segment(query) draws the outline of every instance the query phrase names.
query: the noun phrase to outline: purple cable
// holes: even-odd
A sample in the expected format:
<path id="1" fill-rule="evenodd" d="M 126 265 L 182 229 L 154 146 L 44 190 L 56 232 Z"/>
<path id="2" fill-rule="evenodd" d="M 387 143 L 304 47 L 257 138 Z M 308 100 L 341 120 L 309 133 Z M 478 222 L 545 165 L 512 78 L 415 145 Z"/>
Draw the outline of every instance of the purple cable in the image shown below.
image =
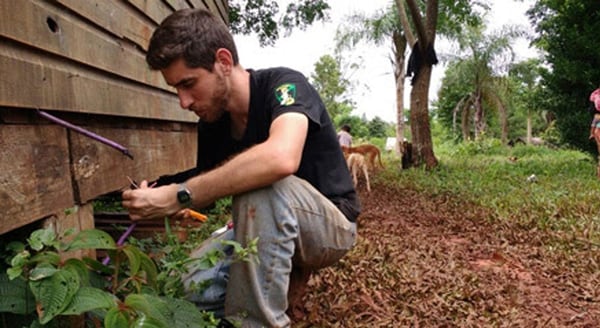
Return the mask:
<path id="1" fill-rule="evenodd" d="M 38 114 L 64 127 L 74 130 L 91 138 L 95 140 L 103 143 L 120 151 L 125 155 L 132 159 L 133 159 L 133 155 L 129 151 L 128 149 L 121 145 L 113 141 L 103 137 L 90 131 L 60 119 L 52 115 L 38 109 L 37 110 Z"/>
<path id="2" fill-rule="evenodd" d="M 132 223 L 127 229 L 120 237 L 117 242 L 117 246 L 122 246 L 126 240 L 132 232 L 136 226 L 136 223 Z M 107 256 L 103 259 L 102 263 L 105 265 L 109 264 L 110 258 L 111 257 Z"/>
<path id="3" fill-rule="evenodd" d="M 137 223 L 133 222 L 127 229 L 119 238 L 117 242 L 117 246 L 122 246 L 126 240 L 136 227 Z M 131 178 L 128 175 L 127 178 L 131 184 L 135 189 L 138 189 L 139 187 L 135 181 Z M 110 260 L 110 256 L 106 256 L 102 262 L 105 266 L 106 265 L 108 264 Z M 153 188 L 156 184 L 156 182 L 149 186 L 149 188 Z"/>

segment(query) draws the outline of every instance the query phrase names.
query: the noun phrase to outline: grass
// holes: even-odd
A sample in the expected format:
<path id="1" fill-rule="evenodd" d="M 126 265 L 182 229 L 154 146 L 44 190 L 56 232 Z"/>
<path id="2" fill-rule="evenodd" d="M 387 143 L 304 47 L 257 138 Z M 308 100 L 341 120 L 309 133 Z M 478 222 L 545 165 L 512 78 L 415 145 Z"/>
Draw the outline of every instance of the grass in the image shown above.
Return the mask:
<path id="1" fill-rule="evenodd" d="M 600 202 L 598 191 L 600 181 L 596 176 L 596 161 L 591 155 L 573 150 L 520 145 L 513 148 L 503 146 L 499 141 L 491 139 L 478 142 L 473 142 L 456 145 L 447 143 L 434 150 L 439 162 L 438 167 L 429 171 L 420 168 L 407 170 L 388 170 L 384 174 L 384 179 L 421 192 L 433 197 L 437 195 L 450 194 L 463 200 L 490 210 L 490 220 L 507 220 L 518 223 L 525 228 L 550 229 L 557 232 L 571 234 L 572 238 L 584 239 L 594 243 L 600 243 Z M 400 167 L 396 159 L 388 159 L 388 167 Z"/>

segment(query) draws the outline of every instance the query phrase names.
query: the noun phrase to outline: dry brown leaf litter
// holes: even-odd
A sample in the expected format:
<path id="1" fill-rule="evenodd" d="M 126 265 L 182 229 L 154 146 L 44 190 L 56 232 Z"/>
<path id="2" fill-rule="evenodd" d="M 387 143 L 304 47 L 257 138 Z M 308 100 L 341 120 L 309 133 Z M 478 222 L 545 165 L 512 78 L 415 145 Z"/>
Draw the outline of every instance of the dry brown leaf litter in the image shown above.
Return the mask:
<path id="1" fill-rule="evenodd" d="M 560 234 L 520 226 L 506 222 L 490 222 L 485 211 L 465 203 L 449 195 L 428 198 L 412 191 L 375 182 L 369 195 L 359 186 L 363 211 L 359 219 L 359 237 L 356 247 L 338 264 L 320 271 L 311 278 L 308 293 L 304 298 L 304 309 L 295 312 L 295 327 L 600 327 L 600 248 L 596 245 L 574 241 Z"/>

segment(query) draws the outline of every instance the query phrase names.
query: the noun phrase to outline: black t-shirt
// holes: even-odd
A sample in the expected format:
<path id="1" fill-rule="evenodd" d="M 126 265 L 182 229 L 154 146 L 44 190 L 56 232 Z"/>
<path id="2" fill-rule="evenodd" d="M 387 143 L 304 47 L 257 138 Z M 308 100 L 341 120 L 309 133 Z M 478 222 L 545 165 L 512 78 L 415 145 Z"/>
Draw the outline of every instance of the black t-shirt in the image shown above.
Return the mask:
<path id="1" fill-rule="evenodd" d="M 350 221 L 354 222 L 360 211 L 360 207 L 350 174 L 337 139 L 336 133 L 329 116 L 317 92 L 301 73 L 287 68 L 273 68 L 261 70 L 250 70 L 250 105 L 246 130 L 241 140 L 231 138 L 229 113 L 225 113 L 221 119 L 214 123 L 198 122 L 198 156 L 196 169 L 181 174 L 179 178 L 184 180 L 194 175 L 218 166 L 232 156 L 256 144 L 264 142 L 268 138 L 271 122 L 282 113 L 295 112 L 305 114 L 309 121 L 308 133 L 299 168 L 295 175 L 307 181 L 335 204 Z"/>

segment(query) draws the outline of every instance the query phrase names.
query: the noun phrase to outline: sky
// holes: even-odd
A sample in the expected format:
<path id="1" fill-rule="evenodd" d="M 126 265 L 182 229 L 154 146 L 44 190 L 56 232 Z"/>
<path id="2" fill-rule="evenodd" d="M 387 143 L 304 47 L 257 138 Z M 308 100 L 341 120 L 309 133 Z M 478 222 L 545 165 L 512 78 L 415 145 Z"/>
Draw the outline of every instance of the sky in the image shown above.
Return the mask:
<path id="1" fill-rule="evenodd" d="M 298 70 L 309 78 L 314 70 L 314 65 L 322 55 L 333 54 L 335 30 L 347 16 L 358 12 L 363 13 L 368 17 L 389 6 L 393 0 L 328 0 L 330 7 L 330 19 L 327 23 L 318 22 L 309 27 L 306 31 L 294 30 L 290 36 L 280 38 L 272 47 L 259 47 L 257 36 L 234 36 L 243 67 L 256 69 L 280 66 L 285 66 Z M 361 68 L 352 74 L 356 87 L 350 97 L 356 102 L 356 109 L 352 114 L 372 119 L 376 116 L 388 122 L 396 123 L 396 113 L 395 85 L 392 67 L 390 63 L 391 47 L 386 44 L 379 46 L 371 44 L 361 44 L 353 51 L 352 58 L 362 57 Z M 512 0 L 492 0 L 492 9 L 488 18 L 492 29 L 507 24 L 518 24 L 529 27 L 525 12 L 532 4 L 534 0 L 526 0 L 519 2 Z M 440 63 L 433 68 L 430 92 L 430 100 L 435 100 L 444 72 L 444 64 Z M 528 48 L 528 40 L 520 40 L 515 46 L 518 59 L 524 59 L 538 55 L 532 50 Z M 436 52 L 452 51 L 450 47 L 438 38 L 436 42 Z M 405 107 L 409 106 L 410 82 L 407 78 L 405 93 Z"/>

